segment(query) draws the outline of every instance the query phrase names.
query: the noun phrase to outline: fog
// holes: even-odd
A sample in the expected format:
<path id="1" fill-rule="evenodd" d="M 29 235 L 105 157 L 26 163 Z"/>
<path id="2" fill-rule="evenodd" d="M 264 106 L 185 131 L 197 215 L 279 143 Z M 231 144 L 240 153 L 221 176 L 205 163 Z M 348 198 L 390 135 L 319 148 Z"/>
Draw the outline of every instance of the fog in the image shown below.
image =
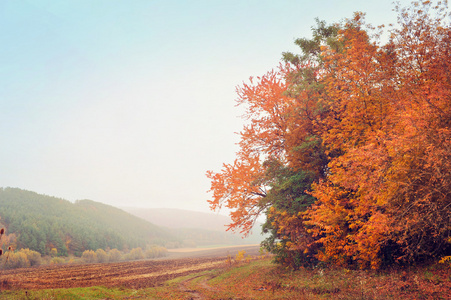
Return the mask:
<path id="1" fill-rule="evenodd" d="M 219 171 L 223 163 L 232 162 L 237 149 L 238 135 L 243 123 L 241 107 L 235 107 L 235 87 L 252 76 L 259 76 L 278 65 L 283 51 L 298 51 L 293 43 L 295 38 L 308 37 L 317 17 L 330 23 L 351 17 L 354 11 L 367 12 L 367 21 L 375 25 L 396 21 L 396 13 L 392 11 L 392 0 L 372 1 L 286 1 L 245 1 L 239 0 L 217 1 L 108 1 L 79 0 L 75 1 L 27 1 L 5 0 L 0 3 L 0 136 L 2 143 L 0 150 L 0 187 L 16 187 L 70 200 L 89 199 L 117 206 L 157 208 L 177 208 L 208 212 L 209 182 L 205 175 L 206 170 Z"/>

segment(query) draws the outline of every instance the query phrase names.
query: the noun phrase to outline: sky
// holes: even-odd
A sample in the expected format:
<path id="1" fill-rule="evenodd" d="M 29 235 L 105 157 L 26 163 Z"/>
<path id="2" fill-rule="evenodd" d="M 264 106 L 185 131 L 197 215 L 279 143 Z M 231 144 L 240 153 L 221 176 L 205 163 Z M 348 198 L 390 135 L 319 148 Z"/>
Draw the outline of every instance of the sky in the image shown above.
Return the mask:
<path id="1" fill-rule="evenodd" d="M 29 0 L 0 0 L 0 187 L 15 187 L 70 200 L 88 199 L 116 206 L 152 208 L 176 208 L 207 212 L 210 182 L 205 175 L 207 170 L 220 171 L 222 163 L 233 163 L 243 122 L 243 108 L 235 107 L 236 87 L 254 76 L 262 75 L 279 64 L 283 51 L 298 52 L 293 40 L 300 37 L 309 37 L 316 18 L 332 23 L 351 17 L 355 11 L 366 12 L 367 21 L 374 25 L 396 23 L 392 0 L 367 1 L 355 0 L 305 0 L 291 1 L 201 0 L 197 1 L 149 0 L 69 0 L 59 1 Z"/>

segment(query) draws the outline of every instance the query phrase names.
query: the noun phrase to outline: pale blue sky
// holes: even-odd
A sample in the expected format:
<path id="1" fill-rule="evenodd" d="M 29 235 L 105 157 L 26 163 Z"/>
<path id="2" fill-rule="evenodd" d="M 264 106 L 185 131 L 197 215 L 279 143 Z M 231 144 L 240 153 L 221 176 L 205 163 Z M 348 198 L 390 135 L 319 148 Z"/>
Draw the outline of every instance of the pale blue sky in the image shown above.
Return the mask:
<path id="1" fill-rule="evenodd" d="M 207 211 L 209 182 L 204 173 L 210 169 L 218 171 L 223 162 L 233 162 L 238 137 L 234 133 L 241 129 L 240 109 L 235 108 L 235 87 L 252 76 L 258 76 L 277 66 L 284 51 L 297 51 L 292 41 L 299 37 L 308 37 L 317 17 L 330 23 L 351 17 L 354 11 L 366 12 L 368 21 L 375 25 L 397 21 L 391 0 L 369 1 L 353 0 L 343 1 L 321 0 L 278 1 L 212 0 L 196 1 L 80 0 L 74 1 L 0 0 L 0 186 L 17 187 L 71 200 L 90 199 L 117 206 L 164 207 Z"/>

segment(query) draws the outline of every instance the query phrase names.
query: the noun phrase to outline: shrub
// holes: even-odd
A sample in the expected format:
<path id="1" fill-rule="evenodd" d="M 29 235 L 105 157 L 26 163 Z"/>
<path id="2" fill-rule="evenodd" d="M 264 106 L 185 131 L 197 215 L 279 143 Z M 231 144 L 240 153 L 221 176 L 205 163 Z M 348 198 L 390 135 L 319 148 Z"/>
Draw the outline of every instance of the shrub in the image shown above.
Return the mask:
<path id="1" fill-rule="evenodd" d="M 41 255 L 39 252 L 31 250 L 27 248 L 26 249 L 22 249 L 18 252 L 23 253 L 27 256 L 27 258 L 30 264 L 30 266 L 36 266 L 40 265 L 42 260 Z"/>
<path id="2" fill-rule="evenodd" d="M 116 249 L 111 249 L 113 250 L 108 251 L 108 261 L 111 262 L 116 262 L 121 260 L 122 255 L 120 251 Z"/>
<path id="3" fill-rule="evenodd" d="M 97 257 L 96 252 L 95 252 L 92 250 L 88 250 L 84 251 L 81 258 L 86 263 L 93 263 L 97 262 Z"/>
<path id="4" fill-rule="evenodd" d="M 163 247 L 157 246 L 151 246 L 153 247 L 148 247 L 145 252 L 145 257 L 150 259 L 153 258 L 163 257 L 167 255 L 167 249 Z"/>
<path id="5" fill-rule="evenodd" d="M 108 261 L 108 254 L 102 249 L 97 249 L 95 253 L 97 257 L 97 262 L 102 263 L 104 263 Z"/>
<path id="6" fill-rule="evenodd" d="M 53 248 L 49 251 L 51 252 L 49 253 L 51 257 L 56 257 L 58 253 L 57 248 Z"/>
<path id="7" fill-rule="evenodd" d="M 50 262 L 51 265 L 55 265 L 64 264 L 65 262 L 64 258 L 60 257 L 53 257 Z"/>
<path id="8" fill-rule="evenodd" d="M 245 255 L 246 251 L 244 250 L 242 250 L 238 252 L 235 259 L 238 263 L 239 262 L 243 260 L 244 260 Z"/>
<path id="9" fill-rule="evenodd" d="M 2 263 L 5 269 L 23 268 L 31 266 L 30 265 L 30 263 L 28 259 L 26 254 L 22 252 L 11 252 L 4 256 L 3 255 Z"/>
<path id="10" fill-rule="evenodd" d="M 135 260 L 144 259 L 144 254 L 142 248 L 138 247 L 139 248 L 134 248 L 127 254 L 126 255 L 126 260 Z"/>

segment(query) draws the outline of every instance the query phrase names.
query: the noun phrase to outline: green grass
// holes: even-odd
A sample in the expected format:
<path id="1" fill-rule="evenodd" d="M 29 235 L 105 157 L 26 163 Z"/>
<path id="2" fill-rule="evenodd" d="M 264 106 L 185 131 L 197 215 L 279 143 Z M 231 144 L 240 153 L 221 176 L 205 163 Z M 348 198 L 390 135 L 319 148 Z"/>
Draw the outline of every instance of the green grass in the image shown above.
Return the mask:
<path id="1" fill-rule="evenodd" d="M 185 294 L 175 288 L 159 287 L 136 290 L 132 289 L 118 288 L 108 288 L 97 286 L 93 287 L 62 289 L 51 289 L 28 291 L 21 290 L 15 291 L 4 291 L 0 292 L 0 299 L 22 300 L 27 299 L 40 300 L 44 299 L 61 300 L 78 300 L 101 299 L 184 299 Z"/>
<path id="2" fill-rule="evenodd" d="M 139 293 L 141 291 L 117 288 L 107 288 L 99 286 L 95 286 L 97 287 L 62 289 L 51 289 L 27 291 L 22 290 L 16 291 L 1 291 L 0 298 L 5 299 L 69 299 L 73 300 L 90 299 L 104 299 L 109 298 L 118 299 L 128 297 Z"/>

